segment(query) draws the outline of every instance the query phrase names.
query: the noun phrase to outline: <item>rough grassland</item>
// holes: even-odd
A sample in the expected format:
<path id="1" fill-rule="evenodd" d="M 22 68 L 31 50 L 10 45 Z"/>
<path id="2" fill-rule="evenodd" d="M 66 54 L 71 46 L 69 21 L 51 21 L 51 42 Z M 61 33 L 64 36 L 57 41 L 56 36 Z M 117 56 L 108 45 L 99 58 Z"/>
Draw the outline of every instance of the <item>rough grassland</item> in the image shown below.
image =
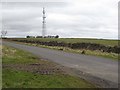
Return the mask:
<path id="1" fill-rule="evenodd" d="M 14 48 L 4 46 L 3 49 L 3 58 L 2 56 L 3 64 L 3 74 L 2 79 L 3 77 L 3 82 L 2 84 L 3 88 L 94 88 L 94 85 L 93 85 L 82 79 L 68 75 L 69 74 L 57 73 L 48 75 L 36 73 L 31 72 L 24 70 L 24 68 L 21 70 L 16 67 L 14 67 L 14 65 L 18 65 L 18 66 L 23 64 L 27 66 L 28 65 L 32 64 L 37 65 L 37 66 L 42 64 L 43 65 L 50 65 L 50 67 L 55 66 L 52 63 L 45 60 L 41 60 L 37 58 L 31 54 Z M 8 66 L 13 65 L 10 67 Z M 6 64 L 7 66 L 7 67 L 5 66 Z"/>

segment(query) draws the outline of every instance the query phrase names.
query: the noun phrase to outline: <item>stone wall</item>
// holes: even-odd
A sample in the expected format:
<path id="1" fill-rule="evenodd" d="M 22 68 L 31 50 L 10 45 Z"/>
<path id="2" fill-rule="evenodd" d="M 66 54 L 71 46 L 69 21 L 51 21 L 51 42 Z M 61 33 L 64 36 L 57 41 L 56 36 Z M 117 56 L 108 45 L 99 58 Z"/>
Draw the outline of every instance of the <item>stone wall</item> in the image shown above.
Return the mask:
<path id="1" fill-rule="evenodd" d="M 99 50 L 103 52 L 114 53 L 120 53 L 120 47 L 118 46 L 113 46 L 115 47 L 110 46 L 106 46 L 101 44 L 91 43 L 69 43 L 54 41 L 47 41 L 47 42 L 36 40 L 32 40 L 18 39 L 9 39 L 11 40 L 20 42 L 31 43 L 35 44 L 33 43 L 37 44 L 49 46 L 57 46 L 68 47 L 74 49 L 80 49 L 95 50 Z"/>

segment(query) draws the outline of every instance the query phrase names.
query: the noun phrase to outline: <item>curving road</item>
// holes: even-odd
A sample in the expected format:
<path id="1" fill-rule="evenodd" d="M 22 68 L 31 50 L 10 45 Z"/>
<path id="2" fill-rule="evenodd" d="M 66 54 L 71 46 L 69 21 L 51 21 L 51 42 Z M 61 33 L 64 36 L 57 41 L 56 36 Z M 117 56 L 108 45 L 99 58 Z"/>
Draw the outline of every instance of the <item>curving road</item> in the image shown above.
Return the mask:
<path id="1" fill-rule="evenodd" d="M 19 44 L 18 44 L 11 42 L 3 41 L 3 44 L 6 45 L 21 49 L 27 51 L 31 52 L 31 53 L 43 58 L 47 59 L 60 64 L 67 67 L 75 69 L 96 77 L 96 78 L 100 78 L 104 80 L 102 81 L 110 81 L 106 84 L 108 84 L 108 86 L 102 86 L 105 87 L 117 87 L 118 79 L 118 62 L 116 61 L 104 58 L 97 57 L 93 56 L 90 56 L 78 54 L 69 53 L 61 51 L 54 50 L 43 48 L 38 47 L 30 46 Z"/>

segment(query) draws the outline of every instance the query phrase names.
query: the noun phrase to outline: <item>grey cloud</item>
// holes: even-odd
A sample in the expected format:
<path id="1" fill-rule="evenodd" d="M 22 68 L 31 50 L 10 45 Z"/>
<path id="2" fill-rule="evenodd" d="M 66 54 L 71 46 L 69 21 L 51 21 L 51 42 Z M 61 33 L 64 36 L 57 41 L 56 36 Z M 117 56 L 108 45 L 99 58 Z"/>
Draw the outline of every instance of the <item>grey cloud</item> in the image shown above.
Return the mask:
<path id="1" fill-rule="evenodd" d="M 47 34 L 50 35 L 55 35 L 57 34 L 61 36 L 62 37 L 88 37 L 107 38 L 117 38 L 117 14 L 116 15 L 117 11 L 115 6 L 114 8 L 111 3 L 116 4 L 116 2 L 113 3 L 113 0 L 109 0 L 108 2 L 109 2 L 108 6 L 106 6 L 107 4 L 103 0 L 99 1 L 97 0 L 93 0 L 94 2 L 91 1 L 91 3 L 87 2 L 82 5 L 81 2 L 79 2 L 75 0 L 75 2 L 73 1 L 62 3 L 47 3 L 46 6 L 46 13 L 47 19 L 46 17 L 47 30 Z M 41 35 L 42 27 L 42 3 L 38 3 L 34 2 L 30 3 L 31 2 L 20 3 L 16 2 L 18 3 L 7 3 L 7 7 L 5 3 L 3 5 L 3 22 L 4 28 L 8 30 L 8 36 L 13 36 L 17 35 L 17 36 L 36 35 Z M 77 6 L 74 5 L 78 4 L 77 5 Z M 111 10 L 108 9 L 110 8 Z"/>

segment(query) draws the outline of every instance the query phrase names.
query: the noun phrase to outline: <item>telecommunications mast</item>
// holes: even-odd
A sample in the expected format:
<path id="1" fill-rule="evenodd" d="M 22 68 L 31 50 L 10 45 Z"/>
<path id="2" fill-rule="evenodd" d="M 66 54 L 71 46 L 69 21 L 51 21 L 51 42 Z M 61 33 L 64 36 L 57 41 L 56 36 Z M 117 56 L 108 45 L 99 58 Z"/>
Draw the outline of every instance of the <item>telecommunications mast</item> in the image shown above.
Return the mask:
<path id="1" fill-rule="evenodd" d="M 45 9 L 43 6 L 43 15 L 42 19 L 43 17 L 42 26 L 42 37 L 44 38 L 46 34 L 46 22 L 45 18 L 46 20 Z"/>

